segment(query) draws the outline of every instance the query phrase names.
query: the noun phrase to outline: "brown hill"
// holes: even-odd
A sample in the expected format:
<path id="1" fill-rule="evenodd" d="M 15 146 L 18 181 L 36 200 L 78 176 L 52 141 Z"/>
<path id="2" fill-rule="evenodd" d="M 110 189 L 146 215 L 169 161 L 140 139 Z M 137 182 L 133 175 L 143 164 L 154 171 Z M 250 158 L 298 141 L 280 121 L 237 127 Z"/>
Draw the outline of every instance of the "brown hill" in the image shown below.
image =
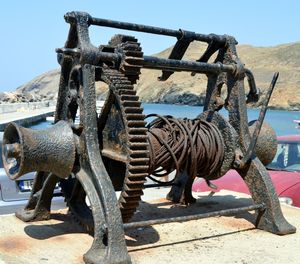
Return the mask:
<path id="1" fill-rule="evenodd" d="M 268 88 L 274 72 L 279 71 L 280 75 L 274 92 L 270 104 L 273 108 L 296 109 L 300 109 L 300 42 L 287 44 L 272 47 L 255 47 L 248 45 L 242 45 L 238 46 L 238 54 L 241 59 L 254 74 L 257 86 L 263 91 Z M 159 102 L 168 101 L 169 98 L 178 98 L 178 95 L 200 95 L 205 93 L 206 85 L 206 76 L 199 74 L 193 77 L 188 73 L 182 72 L 173 74 L 166 82 L 161 82 L 156 79 L 162 72 L 144 69 L 137 87 L 138 93 L 141 99 L 148 102 L 154 101 Z M 189 48 L 184 58 L 190 60 L 194 60 L 199 58 L 200 53 L 204 51 L 205 47 L 202 43 L 197 42 L 193 42 Z M 167 57 L 171 50 L 170 48 L 156 55 L 160 57 Z"/>
<path id="2" fill-rule="evenodd" d="M 277 85 L 273 94 L 270 105 L 275 108 L 300 110 L 300 42 L 295 43 L 287 44 L 270 47 L 255 47 L 248 45 L 238 45 L 238 51 L 239 57 L 254 74 L 257 85 L 262 91 L 268 87 L 274 72 L 279 70 L 280 74 Z M 147 102 L 161 102 L 174 103 L 199 104 L 205 92 L 206 84 L 206 76 L 199 74 L 193 77 L 188 73 L 181 72 L 173 74 L 167 81 L 163 82 L 158 81 L 157 78 L 162 73 L 159 71 L 144 69 L 136 88 L 142 101 Z M 54 97 L 57 92 L 59 77 L 59 70 L 54 70 L 39 76 L 17 89 L 16 93 L 29 93 L 42 95 L 42 97 Z M 201 43 L 197 42 L 193 42 L 190 46 L 184 58 L 188 60 L 193 60 L 198 59 L 205 46 Z M 171 47 L 156 55 L 166 58 L 171 51 Z M 97 87 L 98 93 L 103 98 L 103 87 Z"/>

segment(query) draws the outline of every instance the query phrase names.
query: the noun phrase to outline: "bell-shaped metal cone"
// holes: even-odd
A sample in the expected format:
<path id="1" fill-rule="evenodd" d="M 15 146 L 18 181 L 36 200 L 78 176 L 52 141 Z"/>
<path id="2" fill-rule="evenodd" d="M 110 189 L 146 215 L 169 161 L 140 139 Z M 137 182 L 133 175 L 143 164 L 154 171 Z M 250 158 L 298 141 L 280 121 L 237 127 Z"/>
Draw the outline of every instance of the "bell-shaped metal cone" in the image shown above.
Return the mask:
<path id="1" fill-rule="evenodd" d="M 6 127 L 3 138 L 2 156 L 4 167 L 8 176 L 14 180 L 29 172 L 38 171 L 51 172 L 62 178 L 67 178 L 70 174 L 73 168 L 75 159 L 75 144 L 73 132 L 69 124 L 65 121 L 60 121 L 50 128 L 43 130 L 37 130 L 25 128 L 20 126 L 15 123 L 11 123 Z"/>

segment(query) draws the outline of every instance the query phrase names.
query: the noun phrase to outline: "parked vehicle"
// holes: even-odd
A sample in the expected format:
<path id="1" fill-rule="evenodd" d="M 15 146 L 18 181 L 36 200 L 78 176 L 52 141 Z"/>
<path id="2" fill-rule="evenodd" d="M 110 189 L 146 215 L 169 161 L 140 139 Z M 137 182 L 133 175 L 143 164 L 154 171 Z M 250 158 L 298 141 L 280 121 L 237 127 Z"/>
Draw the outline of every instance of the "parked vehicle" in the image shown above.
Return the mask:
<path id="1" fill-rule="evenodd" d="M 5 214 L 13 213 L 22 208 L 24 208 L 27 203 L 29 197 L 31 192 L 33 181 L 36 173 L 29 173 L 21 177 L 15 181 L 10 180 L 7 175 L 3 167 L 2 156 L 2 144 L 3 132 L 0 132 L 0 154 L 1 152 L 0 159 L 0 215 Z M 65 207 L 64 198 L 61 196 L 57 197 L 54 197 L 52 201 L 52 209 L 56 210 Z M 59 186 L 58 185 L 55 191 L 58 196 L 61 192 Z"/>
<path id="2" fill-rule="evenodd" d="M 272 180 L 280 201 L 284 203 L 298 207 L 300 207 L 300 135 L 296 135 L 294 136 L 282 136 L 278 137 L 278 146 L 276 155 L 272 162 L 266 167 Z M 218 189 L 213 189 L 207 186 L 206 182 L 202 179 L 196 180 L 193 185 L 193 191 L 198 192 L 210 191 L 215 192 L 222 190 L 229 190 L 249 194 L 249 190 L 246 184 L 235 170 L 230 170 L 226 175 L 217 180 L 211 181 Z"/>

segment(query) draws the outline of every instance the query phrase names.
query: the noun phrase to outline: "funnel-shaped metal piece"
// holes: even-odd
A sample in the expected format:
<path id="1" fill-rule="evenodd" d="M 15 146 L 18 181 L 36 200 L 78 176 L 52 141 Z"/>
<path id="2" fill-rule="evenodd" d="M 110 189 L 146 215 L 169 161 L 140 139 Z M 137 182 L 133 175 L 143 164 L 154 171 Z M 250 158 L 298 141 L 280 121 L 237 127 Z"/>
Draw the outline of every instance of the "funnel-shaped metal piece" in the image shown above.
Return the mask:
<path id="1" fill-rule="evenodd" d="M 75 144 L 72 130 L 67 122 L 63 121 L 60 121 L 50 128 L 43 130 L 37 130 L 25 128 L 20 126 L 15 123 L 11 123 L 6 127 L 3 138 L 3 147 L 2 156 L 5 170 L 9 177 L 14 180 L 29 172 L 38 171 L 51 172 L 62 178 L 67 178 L 72 171 L 75 159 Z"/>

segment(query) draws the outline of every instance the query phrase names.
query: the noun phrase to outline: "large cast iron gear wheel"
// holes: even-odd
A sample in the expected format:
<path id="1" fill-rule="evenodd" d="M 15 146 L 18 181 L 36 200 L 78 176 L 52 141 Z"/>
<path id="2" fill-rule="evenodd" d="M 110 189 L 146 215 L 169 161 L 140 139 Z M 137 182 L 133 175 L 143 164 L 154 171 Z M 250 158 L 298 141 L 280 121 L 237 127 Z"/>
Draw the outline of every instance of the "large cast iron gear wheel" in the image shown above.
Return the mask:
<path id="1" fill-rule="evenodd" d="M 123 221 L 126 222 L 131 218 L 139 204 L 145 179 L 148 174 L 148 164 L 149 160 L 148 143 L 142 106 L 134 89 L 133 84 L 138 78 L 140 68 L 123 67 L 123 73 L 119 70 L 113 70 L 105 66 L 102 68 L 97 68 L 95 79 L 105 82 L 109 87 L 108 95 L 98 120 L 98 131 L 101 155 L 106 168 L 116 191 L 120 191 L 119 198 L 119 203 Z M 76 175 L 71 175 L 67 180 L 61 180 L 61 186 L 68 206 L 71 213 L 78 222 L 88 231 L 93 231 L 93 220 L 92 213 L 87 203 L 86 193 Z M 66 114 L 57 113 L 56 116 L 64 116 L 63 119 L 73 124 L 79 104 L 80 98 L 78 74 L 80 71 L 80 66 L 74 61 L 72 69 L 67 75 L 69 79 L 67 90 L 63 95 L 68 105 Z M 132 48 L 135 44 L 136 54 L 141 54 L 139 46 L 134 38 L 126 36 L 124 37 L 117 36 L 110 42 L 115 44 L 119 41 L 120 42 L 119 48 L 124 46 Z M 62 111 L 59 106 L 56 111 Z"/>
<path id="2" fill-rule="evenodd" d="M 109 85 L 109 94 L 99 117 L 98 126 L 99 139 L 103 160 L 107 170 L 111 178 L 116 191 L 121 191 L 119 202 L 123 220 L 125 223 L 131 218 L 139 204 L 140 198 L 143 193 L 142 191 L 146 176 L 148 175 L 149 149 L 143 111 L 139 99 L 133 86 L 139 78 L 143 57 L 143 52 L 137 39 L 131 36 L 121 35 L 115 35 L 109 42 L 108 46 L 113 47 L 115 51 L 124 54 L 118 71 L 107 68 L 102 68 L 101 80 Z"/>
<path id="3" fill-rule="evenodd" d="M 116 191 L 121 191 L 119 201 L 123 221 L 126 222 L 131 218 L 139 204 L 140 198 L 143 193 L 142 189 L 146 178 L 148 174 L 149 152 L 148 138 L 144 119 L 143 110 L 132 84 L 125 75 L 117 71 L 107 68 L 102 70 L 101 79 L 109 85 L 109 94 L 99 117 L 98 126 L 99 139 L 102 157 L 108 173 Z"/>

